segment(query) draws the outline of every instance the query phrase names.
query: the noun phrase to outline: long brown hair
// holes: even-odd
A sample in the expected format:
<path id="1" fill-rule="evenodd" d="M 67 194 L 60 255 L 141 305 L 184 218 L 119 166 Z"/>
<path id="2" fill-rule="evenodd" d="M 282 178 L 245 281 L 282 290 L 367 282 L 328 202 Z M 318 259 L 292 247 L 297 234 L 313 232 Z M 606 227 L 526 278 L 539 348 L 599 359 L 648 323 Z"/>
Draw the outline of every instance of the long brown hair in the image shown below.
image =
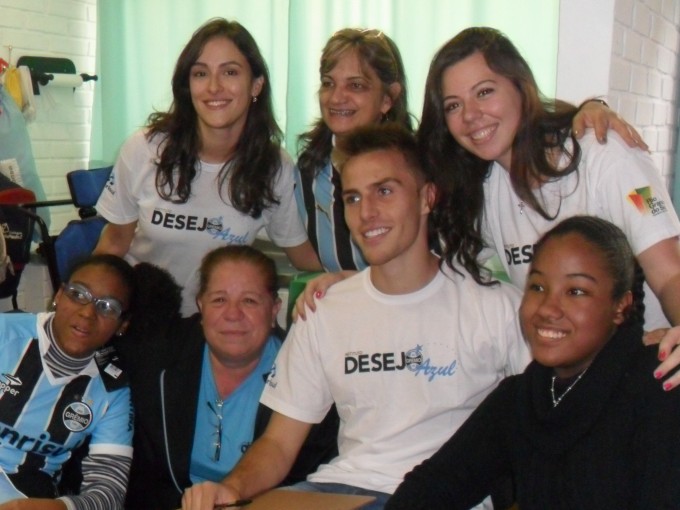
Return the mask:
<path id="1" fill-rule="evenodd" d="M 381 81 L 384 93 L 389 94 L 389 86 L 394 83 L 398 83 L 402 89 L 397 97 L 392 97 L 393 105 L 382 120 L 398 123 L 412 131 L 411 117 L 408 111 L 406 77 L 401 55 L 394 41 L 382 32 L 374 29 L 345 28 L 336 32 L 327 42 L 322 52 L 319 71 L 321 77 L 331 71 L 343 55 L 350 51 L 356 51 L 362 65 L 372 68 Z M 310 131 L 299 136 L 300 151 L 298 161 L 298 166 L 302 174 L 311 177 L 321 169 L 330 156 L 332 145 L 332 133 L 323 120 L 319 118 Z"/>
<path id="2" fill-rule="evenodd" d="M 239 211 L 255 218 L 259 217 L 264 209 L 279 202 L 274 192 L 274 181 L 281 162 L 280 150 L 282 134 L 273 114 L 272 96 L 268 68 L 252 35 L 238 22 L 216 18 L 207 22 L 197 30 L 182 51 L 177 61 L 172 80 L 173 103 L 167 112 L 154 112 L 149 116 L 147 138 L 161 136 L 156 175 L 156 189 L 163 199 L 178 203 L 187 203 L 191 194 L 191 184 L 196 175 L 196 166 L 201 145 L 198 128 L 197 115 L 192 103 L 189 82 L 191 70 L 209 40 L 222 37 L 231 40 L 247 60 L 251 70 L 253 79 L 263 77 L 264 81 L 258 100 L 250 105 L 245 126 L 228 169 L 226 162 L 219 174 L 219 193 L 224 201 L 226 191 L 233 206 Z"/>
<path id="3" fill-rule="evenodd" d="M 462 31 L 442 47 L 433 58 L 427 77 L 422 118 L 418 133 L 419 145 L 434 175 L 440 196 L 432 217 L 443 243 L 443 257 L 451 267 L 455 258 L 470 272 L 478 283 L 489 283 L 476 259 L 484 246 L 481 233 L 481 220 L 484 204 L 483 184 L 493 163 L 479 158 L 458 144 L 448 130 L 445 120 L 442 79 L 445 70 L 475 53 L 481 53 L 490 69 L 510 80 L 518 90 L 522 101 L 521 121 L 513 142 L 510 175 L 513 188 L 521 199 L 547 219 L 552 219 L 532 190 L 532 183 L 557 179 L 577 170 L 581 149 L 570 131 L 571 123 L 577 111 L 577 107 L 561 101 L 545 99 L 541 94 L 530 67 L 509 39 L 498 30 L 486 27 L 474 27 Z M 548 154 L 554 147 L 569 157 L 568 165 L 558 171 Z M 569 152 L 566 146 L 567 139 L 572 139 L 573 151 Z"/>

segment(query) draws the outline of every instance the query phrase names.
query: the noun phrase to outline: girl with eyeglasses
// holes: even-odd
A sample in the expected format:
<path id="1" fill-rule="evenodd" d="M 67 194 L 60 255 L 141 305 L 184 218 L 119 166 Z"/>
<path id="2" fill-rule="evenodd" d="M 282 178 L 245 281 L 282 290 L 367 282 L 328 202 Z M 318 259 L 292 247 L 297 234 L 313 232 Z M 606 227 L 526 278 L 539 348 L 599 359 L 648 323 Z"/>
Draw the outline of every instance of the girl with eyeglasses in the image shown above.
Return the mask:
<path id="1" fill-rule="evenodd" d="M 76 264 L 67 282 L 57 292 L 54 301 L 54 311 L 46 313 L 0 313 L 0 473 L 0 508 L 51 509 L 64 510 L 68 508 L 105 510 L 122 507 L 132 455 L 132 412 L 126 378 L 117 358 L 107 345 L 114 336 L 123 334 L 129 323 L 135 299 L 135 277 L 128 263 L 115 255 L 94 255 Z M 89 440 L 87 456 L 82 460 L 82 483 L 73 496 L 58 484 L 64 466 L 74 451 Z"/>

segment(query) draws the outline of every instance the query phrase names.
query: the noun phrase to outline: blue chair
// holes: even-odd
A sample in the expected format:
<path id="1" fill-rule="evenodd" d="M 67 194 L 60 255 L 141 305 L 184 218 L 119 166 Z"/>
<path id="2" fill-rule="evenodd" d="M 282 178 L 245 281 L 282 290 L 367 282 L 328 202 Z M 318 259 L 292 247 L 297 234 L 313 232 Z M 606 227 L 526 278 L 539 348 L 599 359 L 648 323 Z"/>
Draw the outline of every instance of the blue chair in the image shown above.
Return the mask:
<path id="1" fill-rule="evenodd" d="M 91 217 L 96 215 L 96 211 L 94 207 L 99 197 L 110 177 L 113 166 L 108 166 L 87 170 L 82 169 L 72 171 L 67 174 L 67 181 L 70 193 L 73 203 L 79 210 L 79 214 L 81 218 Z"/>
<path id="2" fill-rule="evenodd" d="M 33 192 L 14 183 L 0 174 L 0 227 L 3 231 L 7 252 L 10 258 L 12 270 L 8 271 L 4 282 L 0 277 L 0 298 L 12 297 L 13 307 L 17 309 L 17 291 L 21 274 L 30 257 L 30 249 L 33 229 L 37 226 L 40 236 L 41 242 L 38 250 L 46 261 L 53 290 L 56 292 L 67 276 L 71 265 L 76 259 L 89 255 L 97 244 L 101 231 L 107 221 L 96 215 L 95 205 L 111 174 L 112 166 L 87 170 L 76 170 L 68 173 L 66 177 L 72 199 L 37 201 Z M 80 219 L 70 221 L 58 236 L 50 236 L 47 224 L 36 212 L 36 208 L 57 206 L 74 204 L 78 209 Z"/>
<path id="3" fill-rule="evenodd" d="M 110 177 L 112 166 L 85 170 L 77 170 L 67 173 L 67 180 L 73 203 L 78 209 L 80 219 L 70 221 L 54 241 L 54 254 L 59 282 L 63 282 L 66 278 L 72 263 L 79 258 L 90 254 L 96 245 L 106 220 L 96 214 L 95 206 L 99 197 Z"/>

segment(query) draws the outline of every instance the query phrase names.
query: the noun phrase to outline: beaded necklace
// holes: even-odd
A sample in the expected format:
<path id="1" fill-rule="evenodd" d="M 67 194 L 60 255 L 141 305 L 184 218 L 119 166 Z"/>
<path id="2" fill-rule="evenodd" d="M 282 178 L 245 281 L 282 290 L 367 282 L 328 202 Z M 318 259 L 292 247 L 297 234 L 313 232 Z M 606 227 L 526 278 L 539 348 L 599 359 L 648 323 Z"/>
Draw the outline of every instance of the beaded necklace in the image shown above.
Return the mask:
<path id="1" fill-rule="evenodd" d="M 566 389 L 559 397 L 555 397 L 555 383 L 556 377 L 554 374 L 552 377 L 550 390 L 552 399 L 553 407 L 557 407 L 557 406 L 562 400 L 580 380 L 585 374 L 588 369 L 587 368 L 579 374 L 576 378 Z"/>

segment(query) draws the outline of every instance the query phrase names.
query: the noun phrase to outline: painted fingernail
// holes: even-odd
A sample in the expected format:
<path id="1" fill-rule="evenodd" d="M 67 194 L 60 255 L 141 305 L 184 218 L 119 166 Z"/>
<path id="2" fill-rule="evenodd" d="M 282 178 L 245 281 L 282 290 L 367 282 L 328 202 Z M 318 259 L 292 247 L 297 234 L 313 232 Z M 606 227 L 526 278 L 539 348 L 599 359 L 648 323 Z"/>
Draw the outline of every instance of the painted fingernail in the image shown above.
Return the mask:
<path id="1" fill-rule="evenodd" d="M 668 354 L 664 351 L 660 351 L 658 355 L 658 359 L 663 361 L 664 360 L 666 359 L 667 355 Z"/>
<path id="2" fill-rule="evenodd" d="M 315 293 L 315 297 L 318 298 L 320 298 L 322 296 L 322 292 L 320 291 L 316 291 Z"/>
<path id="3" fill-rule="evenodd" d="M 659 371 L 655 371 L 657 372 L 654 372 L 654 377 L 657 379 L 661 379 L 659 378 L 663 377 L 663 372 Z"/>
<path id="4" fill-rule="evenodd" d="M 664 383 L 663 385 L 663 389 L 666 391 L 668 391 L 672 389 L 672 384 L 670 383 Z"/>

